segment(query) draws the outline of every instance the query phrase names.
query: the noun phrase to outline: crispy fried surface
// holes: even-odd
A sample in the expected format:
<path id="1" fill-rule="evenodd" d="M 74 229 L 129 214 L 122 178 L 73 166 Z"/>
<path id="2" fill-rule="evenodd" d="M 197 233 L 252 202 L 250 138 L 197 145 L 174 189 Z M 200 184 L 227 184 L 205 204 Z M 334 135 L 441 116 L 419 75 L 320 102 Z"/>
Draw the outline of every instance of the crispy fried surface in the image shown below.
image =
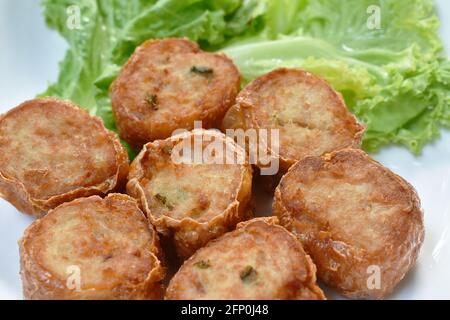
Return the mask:
<path id="1" fill-rule="evenodd" d="M 44 98 L 27 101 L 0 117 L 0 194 L 15 205 L 20 210 L 30 214 L 41 215 L 65 201 L 69 201 L 81 196 L 106 193 L 122 185 L 128 172 L 128 157 L 116 135 L 106 129 L 100 119 L 93 117 L 72 103 L 52 98 Z"/>
<path id="2" fill-rule="evenodd" d="M 424 236 L 423 216 L 418 197 L 412 186 L 380 164 L 372 160 L 361 150 L 344 149 L 321 157 L 308 157 L 294 165 L 282 179 L 275 193 L 274 212 L 280 219 L 282 224 L 297 235 L 317 266 L 319 277 L 326 283 L 349 297 L 364 298 L 382 298 L 389 294 L 415 262 Z M 371 272 L 369 266 L 377 266 L 381 272 L 381 287 L 369 289 L 368 282 Z"/>
<path id="3" fill-rule="evenodd" d="M 258 218 L 239 224 L 237 230 L 230 232 L 211 242 L 205 247 L 200 249 L 188 260 L 184 264 L 171 281 L 166 292 L 166 299 L 325 299 L 323 293 L 315 283 L 315 267 L 310 258 L 305 254 L 299 241 L 283 227 L 276 225 L 274 219 Z"/>
<path id="4" fill-rule="evenodd" d="M 34 222 L 26 231 L 20 243 L 21 269 L 24 297 L 28 299 L 137 299 L 160 298 L 162 290 L 160 283 L 164 273 L 157 256 L 159 252 L 158 235 L 148 224 L 144 216 L 133 199 L 125 195 L 111 194 L 103 200 L 97 196 L 82 198 L 62 205 L 51 211 L 44 217 Z M 74 287 L 66 286 L 69 280 L 71 265 L 79 268 L 81 290 L 77 292 Z"/>
<path id="5" fill-rule="evenodd" d="M 254 129 L 279 129 L 279 157 L 282 174 L 295 162 L 307 156 L 319 156 L 325 153 L 348 147 L 359 147 L 364 128 L 348 110 L 340 94 L 334 91 L 328 83 L 312 74 L 298 69 L 279 68 L 254 80 L 239 93 L 236 99 L 236 103 L 227 113 L 222 124 L 223 129 L 231 128 Z"/>
<path id="6" fill-rule="evenodd" d="M 127 186 L 127 193 L 139 200 L 144 211 L 150 220 L 161 233 L 173 235 L 178 254 L 183 257 L 188 257 L 198 248 L 211 239 L 216 237 L 234 227 L 236 223 L 245 219 L 251 195 L 251 184 L 252 174 L 250 164 L 182 163 L 174 162 L 172 157 L 186 142 L 190 143 L 194 154 L 194 139 L 202 139 L 199 145 L 200 155 L 204 153 L 212 143 L 228 150 L 232 153 L 244 155 L 244 151 L 231 140 L 219 132 L 210 130 L 195 130 L 184 134 L 146 144 L 140 154 L 132 163 Z"/>
<path id="7" fill-rule="evenodd" d="M 135 147 L 139 147 L 148 142 L 158 139 L 164 139 L 170 136 L 174 130 L 179 128 L 192 129 L 196 120 L 202 120 L 204 128 L 210 128 L 219 124 L 226 112 L 233 103 L 240 87 L 240 74 L 233 62 L 223 54 L 204 52 L 196 44 L 185 39 L 148 40 L 137 48 L 114 82 L 111 88 L 111 96 L 113 111 L 121 137 Z"/>

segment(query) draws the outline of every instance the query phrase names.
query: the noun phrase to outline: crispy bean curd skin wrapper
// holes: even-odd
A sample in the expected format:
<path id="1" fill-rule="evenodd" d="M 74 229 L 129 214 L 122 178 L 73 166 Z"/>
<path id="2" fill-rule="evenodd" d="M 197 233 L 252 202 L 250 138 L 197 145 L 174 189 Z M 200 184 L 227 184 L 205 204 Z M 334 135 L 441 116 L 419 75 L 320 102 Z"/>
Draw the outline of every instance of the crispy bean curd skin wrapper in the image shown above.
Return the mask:
<path id="1" fill-rule="evenodd" d="M 301 244 L 295 236 L 279 225 L 276 217 L 258 218 L 239 223 L 236 230 L 230 232 L 210 242 L 204 247 L 200 249 L 186 261 L 171 281 L 166 292 L 166 299 L 288 299 L 313 300 L 326 299 L 322 291 L 316 284 L 316 268 L 310 258 L 304 251 Z"/>
<path id="2" fill-rule="evenodd" d="M 186 39 L 169 39 L 159 40 L 148 40 L 138 47 L 121 71 L 111 87 L 110 93 L 113 111 L 121 137 L 135 147 L 140 148 L 143 144 L 158 139 L 168 138 L 174 130 L 181 128 L 189 130 L 194 129 L 194 121 L 202 121 L 202 128 L 211 128 L 219 126 L 225 114 L 234 102 L 240 87 L 240 74 L 237 68 L 231 60 L 223 54 L 202 51 L 197 44 Z"/>
<path id="3" fill-rule="evenodd" d="M 248 130 L 253 129 L 259 132 L 264 128 L 270 133 L 274 129 L 279 130 L 279 143 L 269 140 L 262 143 L 266 154 L 279 160 L 279 171 L 277 175 L 267 175 L 263 181 L 269 184 L 269 189 L 274 189 L 282 176 L 291 165 L 307 156 L 319 156 L 332 151 L 348 147 L 359 148 L 364 130 L 364 128 L 348 110 L 340 93 L 336 92 L 326 81 L 308 72 L 298 69 L 279 68 L 261 76 L 250 83 L 238 94 L 235 105 L 229 109 L 222 123 L 222 129 L 241 129 Z M 257 149 L 247 147 L 250 155 L 256 157 Z M 256 160 L 258 167 L 263 168 L 268 165 L 260 162 L 260 154 Z"/>
<path id="4" fill-rule="evenodd" d="M 318 277 L 341 293 L 352 298 L 370 298 L 380 299 L 389 295 L 415 263 L 424 238 L 424 223 L 419 199 L 413 187 L 400 177 L 372 159 L 361 150 L 344 149 L 321 157 L 308 157 L 295 164 L 282 179 L 275 192 L 273 211 L 280 219 L 281 223 L 301 240 L 306 252 L 311 256 L 318 269 Z"/>
<path id="5" fill-rule="evenodd" d="M 81 197 L 93 195 L 103 195 L 109 192 L 124 187 L 129 167 L 128 155 L 115 134 L 107 130 L 99 118 L 90 116 L 87 112 L 70 102 L 51 98 L 41 98 L 25 102 L 0 117 L 0 195 L 14 205 L 19 211 L 40 217 L 62 203 Z"/>
<path id="6" fill-rule="evenodd" d="M 23 285 L 23 294 L 26 299 L 161 299 L 163 291 L 161 281 L 165 275 L 165 270 L 162 266 L 158 257 L 161 255 L 157 233 L 150 225 L 134 199 L 124 194 L 109 194 L 105 199 L 95 196 L 75 200 L 61 205 L 28 227 L 19 243 L 20 248 L 21 274 Z"/>
<path id="7" fill-rule="evenodd" d="M 172 239 L 179 258 L 187 258 L 210 240 L 219 236 L 235 227 L 238 222 L 245 220 L 249 217 L 252 182 L 252 170 L 245 155 L 245 151 L 232 140 L 216 130 L 195 129 L 169 138 L 165 140 L 159 140 L 146 144 L 141 152 L 131 164 L 127 187 L 127 193 L 139 201 L 150 222 L 154 225 L 159 232 Z M 217 164 L 210 161 L 196 161 L 191 157 L 186 161 L 179 161 L 176 156 L 180 154 L 199 155 L 214 154 L 219 155 L 221 150 L 227 150 L 225 154 L 230 155 L 241 161 L 230 161 L 226 165 L 224 158 L 218 158 Z M 213 144 L 218 147 L 215 152 L 209 149 Z M 197 140 L 201 149 L 193 149 Z M 181 151 L 185 146 L 187 151 Z"/>

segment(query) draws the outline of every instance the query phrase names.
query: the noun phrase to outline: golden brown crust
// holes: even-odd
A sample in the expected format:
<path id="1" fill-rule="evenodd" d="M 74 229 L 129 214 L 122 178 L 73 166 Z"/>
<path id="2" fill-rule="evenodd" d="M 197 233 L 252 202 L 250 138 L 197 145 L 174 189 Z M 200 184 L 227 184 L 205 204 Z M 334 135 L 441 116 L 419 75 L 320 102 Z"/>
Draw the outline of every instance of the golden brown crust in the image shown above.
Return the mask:
<path id="1" fill-rule="evenodd" d="M 245 152 L 231 140 L 218 131 L 197 129 L 164 140 L 160 140 L 146 144 L 141 152 L 131 165 L 127 187 L 127 193 L 139 201 L 150 222 L 162 233 L 173 239 L 177 253 L 181 258 L 186 258 L 209 241 L 234 228 L 237 223 L 247 218 L 249 214 L 248 209 L 251 197 L 252 177 L 252 168 L 246 161 L 241 164 L 214 164 L 210 163 L 200 164 L 175 163 L 172 159 L 174 150 L 188 141 L 198 138 L 204 140 L 205 144 L 199 144 L 203 153 L 211 141 L 226 147 L 232 154 L 241 156 L 245 159 Z"/>
<path id="2" fill-rule="evenodd" d="M 50 98 L 42 98 L 27 101 L 0 117 L 0 188 L 0 195 L 24 213 L 41 216 L 62 203 L 81 197 L 106 193 L 123 187 L 128 171 L 128 155 L 115 134 L 107 130 L 100 119 L 92 116 L 71 102 Z"/>
<path id="3" fill-rule="evenodd" d="M 332 151 L 348 147 L 356 148 L 360 146 L 364 128 L 348 110 L 340 94 L 333 90 L 329 84 L 320 78 L 308 72 L 298 69 L 279 68 L 261 76 L 249 84 L 238 94 L 235 105 L 229 109 L 223 120 L 222 129 L 253 129 L 257 130 L 266 129 L 279 129 L 279 152 L 273 151 L 271 145 L 267 146 L 267 153 L 278 157 L 280 166 L 279 174 L 271 177 L 265 177 L 264 183 L 268 185 L 277 185 L 280 178 L 295 162 L 309 156 L 319 156 Z M 259 168 L 263 165 L 258 163 Z"/>
<path id="4" fill-rule="evenodd" d="M 308 255 L 304 252 L 300 242 L 290 233 L 285 229 L 277 224 L 277 218 L 258 218 L 238 224 L 236 230 L 228 233 L 217 239 L 210 242 L 204 247 L 198 250 L 191 258 L 186 261 L 171 281 L 166 292 L 166 299 L 311 299 L 325 299 L 322 291 L 316 284 L 315 267 Z"/>
<path id="5" fill-rule="evenodd" d="M 226 112 L 233 103 L 240 88 L 240 73 L 232 61 L 223 54 L 206 52 L 202 51 L 197 44 L 186 39 L 164 39 L 162 40 L 148 40 L 138 47 L 127 63 L 122 69 L 111 87 L 111 98 L 114 116 L 118 126 L 121 137 L 135 147 L 140 148 L 143 144 L 158 139 L 164 139 L 170 136 L 174 130 L 181 128 L 190 130 L 194 128 L 194 121 L 202 121 L 203 128 L 210 128 L 218 126 Z"/>
<path id="6" fill-rule="evenodd" d="M 161 255 L 157 233 L 147 222 L 145 217 L 138 207 L 135 200 L 123 194 L 110 194 L 104 199 L 97 196 L 82 198 L 63 204 L 50 212 L 27 228 L 19 244 L 21 261 L 21 274 L 23 285 L 23 294 L 26 299 L 161 299 L 163 290 L 161 281 L 166 273 L 157 256 Z M 72 278 L 79 275 L 79 289 Z M 76 267 L 80 273 L 74 272 Z"/>
<path id="7" fill-rule="evenodd" d="M 362 150 L 345 149 L 320 157 L 308 157 L 295 164 L 282 179 L 275 192 L 273 211 L 280 219 L 282 225 L 293 232 L 301 240 L 306 252 L 311 255 L 318 269 L 318 276 L 326 283 L 348 297 L 357 298 L 383 298 L 389 294 L 415 263 L 424 237 L 423 215 L 418 197 L 413 187 L 400 177 L 370 158 Z"/>

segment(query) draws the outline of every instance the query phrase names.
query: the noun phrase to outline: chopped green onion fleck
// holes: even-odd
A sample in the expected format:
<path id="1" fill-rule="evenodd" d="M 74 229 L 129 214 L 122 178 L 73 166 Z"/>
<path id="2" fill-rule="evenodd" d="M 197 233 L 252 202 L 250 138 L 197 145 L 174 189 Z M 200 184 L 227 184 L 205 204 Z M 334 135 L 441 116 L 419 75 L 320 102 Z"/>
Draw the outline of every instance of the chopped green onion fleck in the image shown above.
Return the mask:
<path id="1" fill-rule="evenodd" d="M 157 95 L 153 94 L 148 94 L 145 100 L 150 107 L 154 110 L 158 110 L 158 105 L 157 107 L 158 102 Z"/>
<path id="2" fill-rule="evenodd" d="M 211 266 L 209 260 L 208 261 L 202 260 L 199 261 L 193 264 L 197 267 L 201 269 L 206 269 L 210 267 Z"/>
<path id="3" fill-rule="evenodd" d="M 158 193 L 154 195 L 154 198 L 159 202 L 164 205 L 164 206 L 170 210 L 172 210 L 174 209 L 173 205 L 171 205 L 168 201 L 166 197 Z"/>
<path id="4" fill-rule="evenodd" d="M 214 72 L 213 69 L 205 66 L 193 66 L 190 70 L 191 72 L 196 73 L 200 75 L 207 76 L 211 76 L 213 73 Z"/>
<path id="5" fill-rule="evenodd" d="M 241 280 L 245 283 L 251 283 L 255 281 L 258 275 L 257 271 L 251 266 L 247 266 L 241 271 L 240 276 Z"/>

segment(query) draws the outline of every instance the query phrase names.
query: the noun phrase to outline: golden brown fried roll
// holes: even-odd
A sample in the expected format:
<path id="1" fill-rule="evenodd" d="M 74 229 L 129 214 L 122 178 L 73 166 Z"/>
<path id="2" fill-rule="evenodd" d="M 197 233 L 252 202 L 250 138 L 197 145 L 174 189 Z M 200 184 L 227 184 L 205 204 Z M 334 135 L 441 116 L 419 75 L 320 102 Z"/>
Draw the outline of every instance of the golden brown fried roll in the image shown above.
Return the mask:
<path id="1" fill-rule="evenodd" d="M 11 203 L 20 211 L 38 216 L 42 216 L 49 210 L 64 202 L 85 196 L 103 195 L 124 185 L 128 171 L 128 156 L 115 134 L 107 130 L 99 118 L 90 116 L 87 112 L 72 103 L 52 98 L 42 98 L 25 102 L 0 117 L 0 195 Z"/>
<path id="2" fill-rule="evenodd" d="M 317 156 L 347 147 L 359 147 L 364 128 L 348 110 L 341 96 L 326 82 L 313 74 L 297 69 L 280 68 L 263 75 L 253 81 L 238 94 L 235 105 L 227 112 L 222 124 L 222 129 L 254 129 L 258 131 L 262 129 L 279 129 L 279 144 L 274 144 L 270 140 L 264 148 L 268 150 L 264 153 L 278 158 L 280 168 L 279 173 L 272 179 L 264 179 L 275 187 L 281 177 L 291 165 L 307 156 Z M 256 158 L 259 168 L 266 167 Z M 276 145 L 279 150 L 270 150 Z"/>
<path id="3" fill-rule="evenodd" d="M 158 139 L 164 139 L 170 136 L 174 130 L 181 128 L 190 130 L 194 128 L 194 121 L 202 121 L 203 128 L 211 128 L 219 125 L 225 113 L 233 103 L 240 88 L 240 73 L 232 61 L 223 54 L 206 52 L 202 51 L 197 44 L 186 39 L 165 39 L 161 40 L 148 40 L 138 47 L 127 63 L 122 69 L 111 87 L 111 96 L 113 111 L 121 137 L 135 147 L 140 148 L 143 144 Z"/>
<path id="4" fill-rule="evenodd" d="M 234 228 L 237 223 L 247 218 L 251 195 L 252 175 L 251 166 L 246 163 L 245 151 L 220 132 L 213 130 L 196 129 L 164 140 L 159 140 L 146 144 L 141 152 L 131 165 L 127 187 L 128 194 L 139 200 L 144 211 L 152 224 L 162 233 L 172 239 L 178 254 L 181 258 L 187 258 L 211 239 L 215 238 Z M 237 161 L 225 163 L 225 154 L 230 155 L 236 159 L 240 158 L 242 162 Z M 204 157 L 199 161 L 194 161 L 196 156 Z M 190 158 L 181 158 L 182 153 Z M 221 150 L 227 150 L 221 156 Z M 208 155 L 214 157 L 207 160 Z M 195 144 L 198 138 L 199 144 Z"/>
<path id="5" fill-rule="evenodd" d="M 300 239 L 307 253 L 311 256 L 317 267 L 319 277 L 327 284 L 346 296 L 356 298 L 382 298 L 389 294 L 415 263 L 424 237 L 423 215 L 418 197 L 412 186 L 389 170 L 370 158 L 361 150 L 344 149 L 321 157 L 308 157 L 295 164 L 282 179 L 276 190 L 273 210 L 283 225 Z"/>
<path id="6" fill-rule="evenodd" d="M 200 249 L 188 260 L 184 264 L 171 281 L 166 292 L 166 299 L 315 299 L 325 299 L 321 290 L 316 284 L 316 269 L 309 256 L 304 253 L 301 243 L 292 234 L 282 227 L 276 224 L 276 218 L 259 218 L 238 224 L 237 230 L 228 233 L 217 239 L 212 241 L 205 247 Z"/>
<path id="7" fill-rule="evenodd" d="M 158 259 L 160 252 L 157 233 L 148 223 L 144 215 L 138 207 L 135 200 L 123 194 L 110 194 L 104 200 L 97 196 L 82 198 L 63 204 L 32 224 L 26 231 L 20 242 L 21 270 L 24 298 L 29 299 L 157 299 L 162 297 L 162 287 L 160 283 L 165 273 Z"/>

